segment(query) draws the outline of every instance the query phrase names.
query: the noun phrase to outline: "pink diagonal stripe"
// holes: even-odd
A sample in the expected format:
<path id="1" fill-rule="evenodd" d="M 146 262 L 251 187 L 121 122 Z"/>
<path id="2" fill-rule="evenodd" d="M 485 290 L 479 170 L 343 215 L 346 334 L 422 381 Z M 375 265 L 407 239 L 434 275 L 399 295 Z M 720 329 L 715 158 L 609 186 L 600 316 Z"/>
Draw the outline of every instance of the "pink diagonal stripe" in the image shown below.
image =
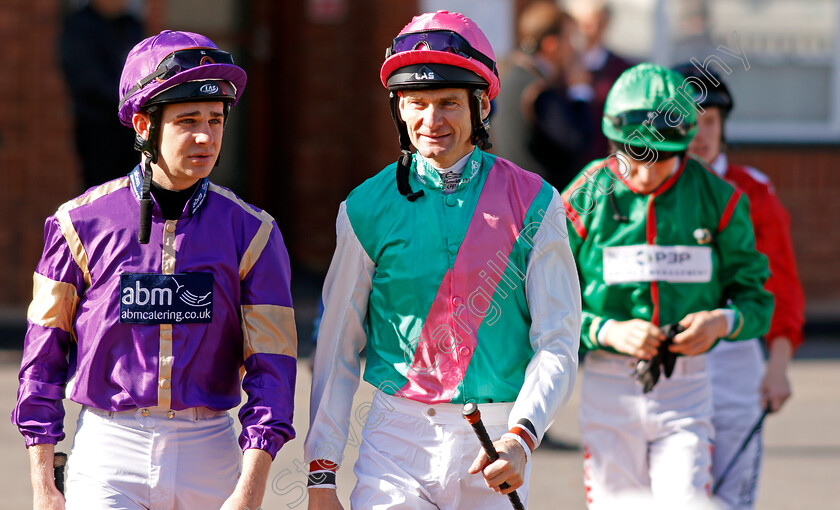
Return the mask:
<path id="1" fill-rule="evenodd" d="M 494 295 L 501 276 L 497 268 L 504 272 L 508 263 L 508 257 L 520 233 L 527 210 L 542 186 L 542 180 L 536 175 L 523 172 L 507 161 L 497 158 L 488 175 L 462 244 L 453 267 L 445 275 L 422 328 L 419 342 L 401 395 L 425 403 L 450 402 L 463 379 L 477 344 L 477 331 L 484 318 L 479 306 L 471 306 L 470 302 L 482 298 L 484 306 L 489 306 L 488 299 Z M 503 261 L 497 255 L 498 251 L 505 255 Z"/>

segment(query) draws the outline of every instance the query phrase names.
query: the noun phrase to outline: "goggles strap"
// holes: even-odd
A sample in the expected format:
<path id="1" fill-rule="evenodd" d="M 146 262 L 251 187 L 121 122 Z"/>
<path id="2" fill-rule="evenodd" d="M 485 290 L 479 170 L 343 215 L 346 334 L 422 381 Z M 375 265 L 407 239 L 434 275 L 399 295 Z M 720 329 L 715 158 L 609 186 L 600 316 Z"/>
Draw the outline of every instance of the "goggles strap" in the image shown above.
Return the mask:
<path id="1" fill-rule="evenodd" d="M 436 51 L 441 51 L 445 52 L 451 49 L 461 56 L 474 59 L 486 66 L 498 77 L 499 75 L 496 63 L 489 57 L 476 49 L 458 33 L 453 31 L 436 29 L 430 30 L 414 32 L 398 36 L 386 50 L 386 59 L 397 53 L 414 50 L 413 48 L 397 51 L 394 49 L 399 40 L 414 36 L 415 37 L 424 34 L 443 33 L 455 38 L 463 44 L 457 46 L 449 45 L 445 48 L 436 47 L 427 39 L 418 40 L 416 44 L 425 44 L 427 48 Z"/>
<path id="2" fill-rule="evenodd" d="M 118 110 L 121 110 L 126 100 L 130 98 L 134 93 L 140 90 L 154 80 L 168 72 L 168 68 L 163 68 L 159 69 L 147 76 L 138 81 L 132 88 L 127 91 L 118 105 Z"/>
<path id="3" fill-rule="evenodd" d="M 172 70 L 181 66 L 181 71 L 185 71 L 203 65 L 201 59 L 198 64 L 185 67 L 176 61 L 166 65 L 161 64 L 169 58 L 180 52 L 191 52 L 198 51 L 203 53 L 212 51 L 216 55 L 226 55 L 228 61 L 218 62 L 226 64 L 234 64 L 232 57 L 227 53 L 220 50 L 214 50 L 210 48 L 195 48 L 176 51 L 164 58 L 155 70 L 150 74 L 145 77 L 140 79 L 132 88 L 128 90 L 118 104 L 118 110 L 121 110 L 123 105 L 127 99 L 153 81 L 167 74 Z M 207 63 L 217 63 L 211 60 Z"/>

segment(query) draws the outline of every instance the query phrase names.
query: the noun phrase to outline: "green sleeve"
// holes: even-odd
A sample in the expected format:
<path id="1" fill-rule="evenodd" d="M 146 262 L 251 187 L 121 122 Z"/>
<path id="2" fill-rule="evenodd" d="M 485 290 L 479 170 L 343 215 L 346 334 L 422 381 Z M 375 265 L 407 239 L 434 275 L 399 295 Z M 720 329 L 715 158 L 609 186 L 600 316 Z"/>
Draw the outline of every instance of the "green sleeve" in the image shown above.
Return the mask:
<path id="1" fill-rule="evenodd" d="M 604 347 L 598 342 L 597 337 L 598 333 L 604 325 L 610 318 L 597 315 L 583 310 L 582 315 L 581 340 L 581 349 L 586 351 L 603 350 L 607 350 L 611 352 L 615 352 L 613 349 Z"/>
<path id="2" fill-rule="evenodd" d="M 580 350 L 590 351 L 604 349 L 597 340 L 597 335 L 603 325 L 610 318 L 597 315 L 587 311 L 585 305 L 582 311 L 581 334 Z M 583 240 L 578 233 L 571 219 L 567 219 L 567 230 L 569 234 L 568 238 L 572 253 L 579 268 L 587 262 L 580 259 L 580 253 Z M 582 292 L 583 293 L 585 282 L 580 282 Z M 585 295 L 581 297 L 585 300 Z"/>
<path id="3" fill-rule="evenodd" d="M 718 234 L 717 243 L 719 250 L 721 266 L 720 274 L 725 302 L 720 305 L 735 311 L 735 321 L 731 332 L 727 339 L 732 340 L 750 339 L 763 335 L 769 328 L 774 305 L 772 295 L 763 289 L 764 284 L 769 275 L 768 263 L 766 257 L 755 249 L 754 233 L 749 214 L 749 205 L 746 195 L 741 195 L 730 220 Z"/>

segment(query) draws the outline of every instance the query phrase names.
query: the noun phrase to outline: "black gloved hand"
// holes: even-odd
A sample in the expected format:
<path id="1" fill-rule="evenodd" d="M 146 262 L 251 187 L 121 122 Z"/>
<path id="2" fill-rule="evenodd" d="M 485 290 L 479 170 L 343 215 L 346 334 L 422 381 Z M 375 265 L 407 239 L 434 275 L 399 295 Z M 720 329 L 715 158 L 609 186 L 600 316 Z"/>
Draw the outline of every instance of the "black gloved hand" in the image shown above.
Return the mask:
<path id="1" fill-rule="evenodd" d="M 659 380 L 661 370 L 660 368 L 661 364 L 658 353 L 648 360 L 639 360 L 632 375 L 643 385 L 643 393 L 649 393 Z"/>
<path id="2" fill-rule="evenodd" d="M 662 328 L 666 338 L 660 343 L 657 354 L 648 360 L 639 360 L 632 375 L 643 385 L 643 393 L 649 393 L 659 380 L 661 373 L 664 372 L 666 379 L 672 375 L 678 355 L 670 351 L 668 347 L 673 344 L 673 338 L 685 329 L 681 324 L 675 323 Z"/>
<path id="3" fill-rule="evenodd" d="M 667 348 L 673 344 L 673 339 L 676 335 L 685 330 L 685 327 L 678 323 L 674 323 L 665 327 L 664 332 L 666 338 L 660 347 L 658 353 L 660 357 L 665 376 L 668 378 L 672 375 L 678 354 L 672 352 Z"/>

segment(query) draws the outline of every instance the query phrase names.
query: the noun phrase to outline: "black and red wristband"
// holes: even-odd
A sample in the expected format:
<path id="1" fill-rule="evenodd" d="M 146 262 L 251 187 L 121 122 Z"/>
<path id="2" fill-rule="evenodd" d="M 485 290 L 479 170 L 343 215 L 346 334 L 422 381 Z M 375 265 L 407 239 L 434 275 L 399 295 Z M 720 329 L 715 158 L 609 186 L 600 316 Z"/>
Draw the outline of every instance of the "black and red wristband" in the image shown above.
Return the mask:
<path id="1" fill-rule="evenodd" d="M 336 472 L 338 468 L 337 464 L 327 460 L 321 459 L 310 462 L 310 472 L 308 476 L 308 481 L 307 486 L 310 488 L 327 488 L 336 489 Z"/>

